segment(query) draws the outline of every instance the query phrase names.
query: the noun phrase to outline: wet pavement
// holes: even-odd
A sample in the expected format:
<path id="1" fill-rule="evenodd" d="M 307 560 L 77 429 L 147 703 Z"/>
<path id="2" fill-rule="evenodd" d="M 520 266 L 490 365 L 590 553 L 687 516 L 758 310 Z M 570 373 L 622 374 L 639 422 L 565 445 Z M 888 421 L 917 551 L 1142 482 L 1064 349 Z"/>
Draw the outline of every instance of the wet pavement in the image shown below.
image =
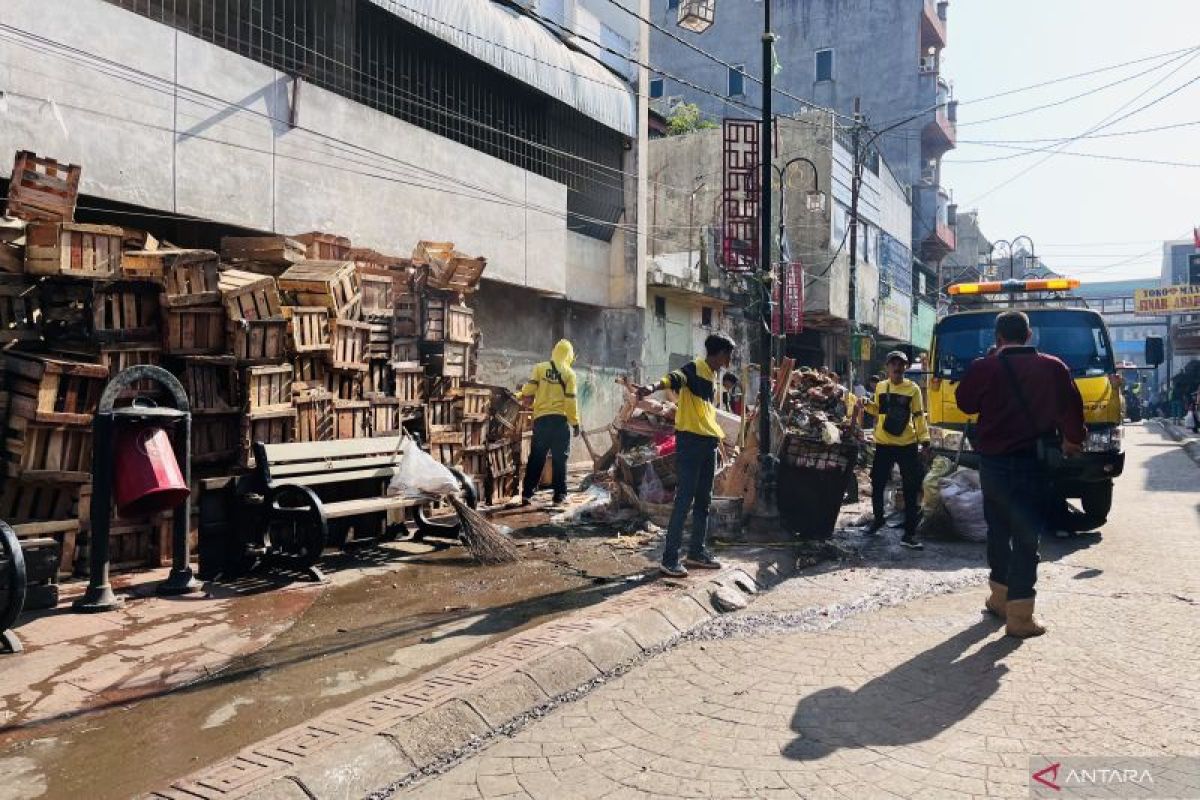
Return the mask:
<path id="1" fill-rule="evenodd" d="M 54 613 L 20 628 L 28 653 L 0 662 L 0 693 L 8 719 L 0 730 L 0 776 L 0 798 L 59 797 L 122 798 L 144 792 L 264 737 L 556 615 L 597 602 L 640 582 L 651 566 L 646 550 L 655 537 L 644 534 L 616 538 L 610 528 L 554 526 L 542 512 L 501 511 L 496 521 L 513 527 L 525 557 L 520 563 L 480 568 L 462 549 L 447 542 L 399 542 L 325 557 L 328 586 L 258 579 L 210 589 L 209 596 L 186 601 L 147 597 L 132 600 L 117 620 Z M 50 631 L 66 632 L 77 619 L 89 626 L 79 644 L 58 640 Z M 168 664 L 188 665 L 164 680 Z M 154 583 L 143 581 L 133 589 L 146 595 Z"/>

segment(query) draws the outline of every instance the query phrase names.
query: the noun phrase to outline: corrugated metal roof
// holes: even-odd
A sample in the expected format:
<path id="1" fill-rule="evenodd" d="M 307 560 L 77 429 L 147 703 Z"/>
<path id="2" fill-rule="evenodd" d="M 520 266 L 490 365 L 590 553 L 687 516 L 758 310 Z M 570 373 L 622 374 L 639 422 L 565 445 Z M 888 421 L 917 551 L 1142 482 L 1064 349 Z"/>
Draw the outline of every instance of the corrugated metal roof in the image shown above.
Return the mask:
<path id="1" fill-rule="evenodd" d="M 571 106 L 593 119 L 630 137 L 636 136 L 636 97 L 631 87 L 589 56 L 571 49 L 535 20 L 487 0 L 371 0 L 378 6 L 482 61 Z"/>

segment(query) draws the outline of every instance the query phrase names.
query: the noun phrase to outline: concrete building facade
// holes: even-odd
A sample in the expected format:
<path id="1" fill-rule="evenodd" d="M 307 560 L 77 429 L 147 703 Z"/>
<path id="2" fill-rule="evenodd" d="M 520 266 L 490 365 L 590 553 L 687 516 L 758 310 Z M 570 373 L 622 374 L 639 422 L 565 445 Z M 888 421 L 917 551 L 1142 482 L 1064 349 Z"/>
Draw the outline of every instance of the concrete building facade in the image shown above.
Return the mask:
<path id="1" fill-rule="evenodd" d="M 83 166 L 79 218 L 154 229 L 167 225 L 175 245 L 215 247 L 229 231 L 295 233 L 319 229 L 347 236 L 358 246 L 403 255 L 422 239 L 447 241 L 489 260 L 485 283 L 475 302 L 483 339 L 480 361 L 483 380 L 513 386 L 566 335 L 581 349 L 581 398 L 585 417 L 606 422 L 622 398 L 612 379 L 641 359 L 644 289 L 636 248 L 637 93 L 625 74 L 568 45 L 545 24 L 487 0 L 445 4 L 427 0 L 336 0 L 316 6 L 291 0 L 268 0 L 271 9 L 214 2 L 166 3 L 155 0 L 6 0 L 0 7 L 0 80 L 6 107 L 0 131 L 0 154 L 26 149 Z M 634 45 L 633 20 L 606 2 L 558 2 L 564 20 L 600 32 L 608 43 Z M 605 6 L 604 17 L 584 11 Z"/>
<path id="2" fill-rule="evenodd" d="M 947 3 L 930 0 L 793 0 L 775 3 L 771 12 L 779 69 L 774 78 L 774 110 L 781 115 L 799 114 L 812 104 L 837 111 L 840 126 L 850 125 L 857 105 L 869 125 L 877 130 L 902 122 L 877 140 L 876 145 L 902 185 L 910 187 L 912 208 L 910 237 L 915 256 L 934 266 L 955 248 L 952 200 L 941 180 L 941 158 L 956 145 L 956 108 L 948 80 L 942 74 L 942 52 L 947 43 Z M 663 70 L 655 89 L 663 96 L 695 103 L 710 117 L 754 117 L 761 106 L 761 45 L 763 6 L 759 0 L 719 0 L 715 23 L 701 35 L 675 28 L 678 0 L 654 0 L 653 21 L 684 40 L 722 60 L 721 64 L 657 31 L 652 34 L 651 49 L 653 64 Z M 674 74 L 702 87 L 715 87 L 724 97 L 705 95 L 671 78 Z"/>

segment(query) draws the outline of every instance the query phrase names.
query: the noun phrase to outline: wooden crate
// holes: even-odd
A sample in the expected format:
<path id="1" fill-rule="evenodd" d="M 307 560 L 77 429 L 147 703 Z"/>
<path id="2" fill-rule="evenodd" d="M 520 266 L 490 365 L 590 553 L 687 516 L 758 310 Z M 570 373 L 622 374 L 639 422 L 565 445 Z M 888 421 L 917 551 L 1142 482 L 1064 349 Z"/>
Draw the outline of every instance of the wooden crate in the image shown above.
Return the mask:
<path id="1" fill-rule="evenodd" d="M 311 306 L 321 306 L 329 309 L 331 316 L 344 320 L 354 320 L 358 318 L 361 300 L 361 293 L 356 270 L 353 262 L 332 260 L 304 261 L 292 267 L 279 276 L 279 288 L 294 295 L 296 305 Z"/>
<path id="2" fill-rule="evenodd" d="M 277 364 L 287 358 L 288 330 L 288 319 L 281 317 L 271 319 L 231 320 L 228 327 L 230 350 L 242 365 L 259 364 Z"/>
<path id="3" fill-rule="evenodd" d="M 392 328 L 393 336 L 416 339 L 422 335 L 422 312 L 423 303 L 417 295 L 407 294 L 397 296 L 394 302 L 392 314 Z"/>
<path id="4" fill-rule="evenodd" d="M 461 431 L 460 405 L 455 399 L 431 398 L 426 405 L 426 419 L 429 432 L 450 430 Z"/>
<path id="5" fill-rule="evenodd" d="M 520 427 L 522 406 L 515 393 L 500 387 L 493 387 L 491 438 L 495 440 L 514 441 L 519 437 L 522 431 Z"/>
<path id="6" fill-rule="evenodd" d="M 362 296 L 361 312 L 363 316 L 368 318 L 378 316 L 390 319 L 394 312 L 395 298 L 395 277 L 393 271 L 384 267 L 365 266 L 356 263 L 356 268 Z"/>
<path id="7" fill-rule="evenodd" d="M 192 456 L 193 464 L 214 464 L 232 462 L 238 457 L 241 444 L 241 412 L 231 413 L 205 413 L 194 416 L 191 423 L 192 439 Z"/>
<path id="8" fill-rule="evenodd" d="M 162 362 L 162 349 L 160 345 L 133 342 L 127 343 L 102 345 L 99 352 L 99 360 L 108 370 L 110 378 L 114 378 L 121 372 L 133 366 L 146 365 L 160 366 Z M 160 397 L 164 391 L 163 386 L 154 380 L 138 380 L 121 390 L 117 395 L 121 400 L 139 396 L 148 397 Z"/>
<path id="9" fill-rule="evenodd" d="M 20 275 L 24 273 L 24 257 L 23 248 L 4 241 L 0 238 L 0 274 Z M 0 219 L 0 226 L 4 221 Z"/>
<path id="10" fill-rule="evenodd" d="M 37 325 L 39 315 L 38 294 L 34 280 L 18 275 L 0 275 L 0 344 L 16 341 L 36 340 L 40 336 Z"/>
<path id="11" fill-rule="evenodd" d="M 391 363 L 385 360 L 370 360 L 368 364 L 368 369 L 364 382 L 364 396 L 378 395 L 390 397 L 394 395 L 394 375 Z"/>
<path id="12" fill-rule="evenodd" d="M 221 302 L 219 261 L 216 254 L 207 250 L 167 250 L 154 253 L 162 259 L 162 276 L 165 294 L 165 304 L 170 307 L 182 307 L 202 305 L 215 305 Z"/>
<path id="13" fill-rule="evenodd" d="M 516 473 L 520 455 L 520 447 L 518 443 L 501 442 L 487 445 L 488 469 L 489 473 L 493 478 Z"/>
<path id="14" fill-rule="evenodd" d="M 474 311 L 446 295 L 425 296 L 424 303 L 422 337 L 427 342 L 449 342 L 473 343 L 475 334 L 474 321 Z"/>
<path id="15" fill-rule="evenodd" d="M 211 306 L 191 306 L 165 309 L 165 325 L 163 331 L 163 348 L 167 354 L 181 356 L 220 354 L 226 351 L 226 338 L 227 320 L 225 309 L 221 305 Z"/>
<path id="16" fill-rule="evenodd" d="M 80 362 L 10 350 L 4 358 L 10 407 L 10 415 L 41 423 L 76 425 L 90 425 L 104 387 L 109 378 L 109 371 L 104 365 Z"/>
<path id="17" fill-rule="evenodd" d="M 183 359 L 183 372 L 181 381 L 190 403 L 192 415 L 219 414 L 235 412 L 240 408 L 236 362 L 233 356 L 191 356 Z"/>
<path id="18" fill-rule="evenodd" d="M 393 339 L 392 348 L 392 361 L 397 364 L 410 363 L 419 363 L 421 358 L 420 345 L 419 339 L 410 337 L 398 337 Z"/>
<path id="19" fill-rule="evenodd" d="M 363 383 L 364 373 L 360 371 L 350 371 L 331 369 L 327 372 L 326 386 L 336 399 L 349 400 L 361 400 L 363 396 Z"/>
<path id="20" fill-rule="evenodd" d="M 415 247 L 411 260 L 413 265 L 426 268 L 430 268 L 435 261 L 448 259 L 454 252 L 454 242 L 441 242 L 425 240 L 420 240 Z"/>
<path id="21" fill-rule="evenodd" d="M 363 324 L 369 325 L 366 354 L 368 359 L 390 360 L 392 350 L 392 343 L 391 320 L 387 318 L 384 322 L 370 321 Z"/>
<path id="22" fill-rule="evenodd" d="M 429 444 L 429 452 L 432 457 L 440 463 L 447 466 L 460 466 L 462 455 L 462 450 L 461 445 L 451 443 L 437 444 Z"/>
<path id="23" fill-rule="evenodd" d="M 463 379 L 470 377 L 471 357 L 471 352 L 472 345 L 454 342 L 423 342 L 421 346 L 422 359 L 426 366 L 427 373 L 434 376 Z"/>
<path id="24" fill-rule="evenodd" d="M 284 315 L 291 320 L 292 350 L 297 354 L 318 353 L 329 353 L 332 349 L 328 309 L 322 307 L 300 306 L 283 306 Z"/>
<path id="25" fill-rule="evenodd" d="M 293 386 L 294 392 L 302 394 L 306 392 L 321 390 L 328 390 L 329 370 L 327 363 L 321 355 L 297 355 L 293 362 L 295 368 Z"/>
<path id="26" fill-rule="evenodd" d="M 394 365 L 393 369 L 395 384 L 394 395 L 403 407 L 412 407 L 424 404 L 426 398 L 424 369 L 418 365 Z"/>
<path id="27" fill-rule="evenodd" d="M 425 266 L 428 271 L 427 288 L 450 291 L 460 294 L 472 292 L 477 288 L 483 272 L 486 267 L 486 258 L 473 258 L 455 250 L 452 243 L 423 241 L 418 243 L 412 259 L 414 264 Z"/>
<path id="28" fill-rule="evenodd" d="M 251 262 L 256 265 L 288 267 L 307 258 L 305 243 L 296 238 L 278 235 L 259 237 L 223 237 L 221 241 L 221 255 L 227 261 L 233 263 Z"/>
<path id="29" fill-rule="evenodd" d="M 399 401 L 393 397 L 374 397 L 369 400 L 370 409 L 369 414 L 370 436 L 393 435 L 399 433 L 401 426 L 401 407 Z"/>
<path id="30" fill-rule="evenodd" d="M 86 340 L 90 338 L 91 320 L 92 284 L 66 279 L 44 278 L 37 285 L 38 307 L 41 313 L 40 328 L 43 336 L 49 340 L 59 340 L 71 338 Z"/>
<path id="31" fill-rule="evenodd" d="M 157 340 L 161 338 L 162 324 L 159 286 L 151 283 L 142 284 L 123 282 L 94 288 L 92 304 L 92 331 L 96 341 Z"/>
<path id="32" fill-rule="evenodd" d="M 266 444 L 284 443 L 294 441 L 297 419 L 297 410 L 289 406 L 288 410 L 270 411 L 244 414 L 240 417 L 241 425 L 241 437 L 239 457 L 239 466 L 249 468 L 254 466 L 252 442 L 262 442 Z"/>
<path id="33" fill-rule="evenodd" d="M 13 524 L 32 521 L 71 519 L 76 518 L 80 491 L 80 486 L 33 482 L 23 479 L 9 479 L 0 484 L 0 519 Z"/>
<path id="34" fill-rule="evenodd" d="M 462 384 L 462 378 L 451 378 L 439 376 L 433 376 L 426 374 L 426 393 L 428 398 L 457 398 L 461 392 Z"/>
<path id="35" fill-rule="evenodd" d="M 487 445 L 488 420 L 482 420 L 474 421 L 468 420 L 462 421 L 463 433 L 463 439 L 464 447 L 468 449 L 485 449 Z"/>
<path id="36" fill-rule="evenodd" d="M 297 428 L 296 433 L 297 441 L 306 442 L 329 441 L 334 438 L 334 424 L 333 405 L 334 401 L 332 393 L 322 389 L 309 391 L 295 396 L 293 401 L 297 411 Z"/>
<path id="37" fill-rule="evenodd" d="M 18 478 L 33 482 L 82 484 L 91 482 L 92 470 L 92 431 L 90 426 L 68 426 L 36 423 L 10 418 L 9 436 L 6 442 L 8 453 L 7 473 L 9 478 Z"/>
<path id="38" fill-rule="evenodd" d="M 367 371 L 367 361 L 367 348 L 370 331 L 370 324 L 346 319 L 336 318 L 330 320 L 330 336 L 332 347 L 331 363 L 334 369 Z"/>
<path id="39" fill-rule="evenodd" d="M 310 260 L 345 260 L 351 257 L 351 242 L 349 238 L 315 231 L 294 236 L 293 239 L 305 246 L 305 259 Z"/>
<path id="40" fill-rule="evenodd" d="M 16 523 L 11 526 L 19 541 L 26 558 L 27 573 L 33 573 L 37 568 L 30 565 L 31 549 L 35 552 L 42 547 L 52 548 L 58 552 L 57 562 L 51 561 L 51 554 L 46 551 L 42 565 L 43 569 L 52 568 L 53 574 L 48 575 L 44 573 L 40 581 L 32 574 L 28 574 L 28 580 L 31 586 L 44 579 L 46 583 L 57 583 L 59 578 L 69 578 L 74 571 L 75 555 L 78 537 L 81 525 L 78 519 L 57 519 Z M 27 597 L 25 610 L 34 610 L 38 606 L 31 606 Z"/>
<path id="41" fill-rule="evenodd" d="M 119 277 L 121 262 L 123 232 L 121 227 L 70 223 L 33 223 L 26 228 L 25 271 L 30 275 L 57 276 L 91 279 L 113 279 Z"/>
<path id="42" fill-rule="evenodd" d="M 270 366 L 256 366 L 245 369 L 242 376 L 246 399 L 246 408 L 252 415 L 262 412 L 283 411 L 292 408 L 293 386 L 293 367 L 289 364 Z"/>
<path id="43" fill-rule="evenodd" d="M 68 222 L 73 220 L 81 173 L 81 169 L 78 165 L 62 164 L 51 158 L 41 158 L 29 151 L 17 151 L 8 190 L 7 215 L 27 220 L 42 220 Z"/>
<path id="44" fill-rule="evenodd" d="M 241 270 L 227 269 L 219 273 L 218 286 L 229 317 L 233 320 L 254 320 L 280 318 L 282 314 L 279 291 L 274 278 Z"/>
<path id="45" fill-rule="evenodd" d="M 359 438 L 368 436 L 368 417 L 370 409 L 369 401 L 363 400 L 339 400 L 333 401 L 334 429 L 334 439 L 341 439 Z"/>
<path id="46" fill-rule="evenodd" d="M 462 451 L 462 471 L 474 479 L 478 487 L 482 490 L 488 478 L 488 453 L 486 449 L 472 449 L 468 447 Z"/>
<path id="47" fill-rule="evenodd" d="M 491 484 L 490 501 L 494 504 L 503 504 L 508 502 L 516 496 L 520 490 L 520 476 L 514 473 L 509 475 L 491 477 Z"/>
<path id="48" fill-rule="evenodd" d="M 146 567 L 160 566 L 159 550 L 165 529 L 169 533 L 169 516 L 163 515 L 149 518 L 137 518 L 129 520 L 115 518 L 110 522 L 109 535 L 109 567 L 113 572 L 125 571 Z M 90 567 L 89 559 L 90 541 L 90 525 L 86 521 L 81 526 L 76 548 L 75 575 L 86 576 Z"/>
<path id="49" fill-rule="evenodd" d="M 482 421 L 487 421 L 491 419 L 492 392 L 490 388 L 470 386 L 462 386 L 459 393 L 463 401 L 462 416 L 463 420 Z"/>

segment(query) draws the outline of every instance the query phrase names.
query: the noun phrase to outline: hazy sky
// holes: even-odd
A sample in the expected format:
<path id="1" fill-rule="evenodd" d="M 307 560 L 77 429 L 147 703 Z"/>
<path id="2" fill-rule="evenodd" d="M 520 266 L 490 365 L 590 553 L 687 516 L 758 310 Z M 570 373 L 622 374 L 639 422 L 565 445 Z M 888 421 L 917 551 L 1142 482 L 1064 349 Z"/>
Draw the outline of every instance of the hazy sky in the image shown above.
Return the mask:
<path id="1" fill-rule="evenodd" d="M 1200 47 L 1200 0 L 952 0 L 949 10 L 949 41 L 943 73 L 952 80 L 959 107 L 958 149 L 946 155 L 943 182 L 952 190 L 961 210 L 979 209 L 983 229 L 992 240 L 1029 234 L 1046 263 L 1058 272 L 1094 281 L 1156 275 L 1160 270 L 1162 240 L 1191 236 L 1192 226 L 1200 224 L 1200 125 L 1127 136 L 1083 139 L 1065 146 L 1065 151 L 1196 164 L 1192 167 L 1118 162 L 1059 154 L 1035 167 L 1047 152 L 988 163 L 965 163 L 970 160 L 1016 155 L 1018 151 L 968 143 L 972 141 L 1002 141 L 1013 147 L 1044 148 L 1055 142 L 1014 143 L 1018 140 L 1074 137 L 1107 120 L 1126 114 L 1195 79 L 1176 94 L 1096 133 L 1106 134 L 1200 121 L 1200 48 L 992 100 L 968 101 L 1036 83 L 1185 48 Z M 983 120 L 1058 101 L 1119 81 L 1115 86 L 1055 107 L 989 123 Z M 1030 166 L 1033 170 L 999 187 Z"/>

